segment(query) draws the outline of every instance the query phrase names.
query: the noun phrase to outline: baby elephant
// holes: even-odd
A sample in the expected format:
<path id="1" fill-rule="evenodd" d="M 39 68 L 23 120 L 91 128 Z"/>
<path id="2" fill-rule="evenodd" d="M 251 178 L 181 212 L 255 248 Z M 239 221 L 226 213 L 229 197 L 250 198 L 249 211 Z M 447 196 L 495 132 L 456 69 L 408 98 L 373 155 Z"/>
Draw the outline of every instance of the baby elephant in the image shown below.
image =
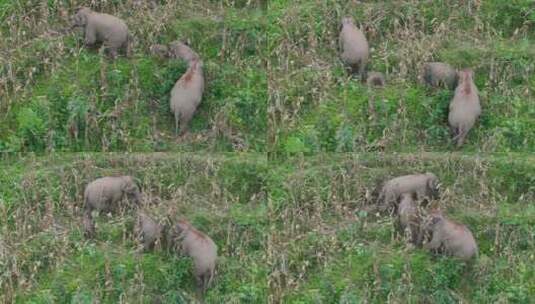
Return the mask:
<path id="1" fill-rule="evenodd" d="M 443 250 L 444 254 L 456 257 L 462 260 L 467 261 L 478 255 L 478 248 L 475 240 L 470 230 L 464 225 L 456 223 L 444 217 L 440 211 L 434 209 L 426 219 L 424 225 L 424 230 L 431 234 L 432 238 L 430 242 L 425 244 L 424 248 L 434 251 L 439 250 Z"/>
<path id="2" fill-rule="evenodd" d="M 176 82 L 171 92 L 170 105 L 171 110 L 174 114 L 175 118 L 175 133 L 178 133 L 178 125 L 180 121 L 180 136 L 181 136 L 187 133 L 189 128 L 189 124 L 193 117 L 201 101 L 204 90 L 204 78 L 202 66 L 202 61 L 199 60 L 194 52 L 195 56 L 191 55 L 193 59 L 189 63 L 189 67 L 185 74 Z M 185 58 L 190 58 L 187 54 Z"/>
<path id="3" fill-rule="evenodd" d="M 93 210 L 108 212 L 116 210 L 121 200 L 125 197 L 131 200 L 137 205 L 141 199 L 141 195 L 138 187 L 131 176 L 122 176 L 118 177 L 103 177 L 95 180 L 88 184 L 84 192 L 84 216 L 83 220 L 85 231 L 87 237 L 93 237 L 95 231 L 93 219 L 91 214 Z"/>
<path id="4" fill-rule="evenodd" d="M 362 80 L 366 81 L 366 67 L 369 57 L 369 47 L 367 39 L 361 30 L 356 27 L 351 17 L 345 17 L 342 19 L 341 30 L 339 36 L 339 45 L 341 53 L 341 58 L 344 63 L 350 67 L 353 74 L 358 72 L 360 75 Z"/>
<path id="5" fill-rule="evenodd" d="M 399 199 L 398 212 L 398 224 L 401 232 L 404 233 L 408 230 L 409 234 L 411 243 L 417 246 L 421 245 L 423 237 L 423 234 L 420 229 L 421 225 L 421 218 L 420 213 L 418 207 L 416 193 L 413 192 L 409 193 L 402 193 Z"/>
<path id="6" fill-rule="evenodd" d="M 179 40 L 171 42 L 169 45 L 159 44 L 155 44 L 150 47 L 150 50 L 153 55 L 162 59 L 166 58 L 177 59 L 182 59 L 186 61 L 191 64 L 194 60 L 198 60 L 199 56 L 185 43 Z"/>
<path id="7" fill-rule="evenodd" d="M 385 78 L 383 74 L 379 72 L 372 72 L 368 73 L 367 81 L 366 82 L 369 87 L 384 87 L 385 85 Z"/>
<path id="8" fill-rule="evenodd" d="M 184 42 L 178 40 L 170 43 L 169 44 L 169 57 L 178 59 L 182 59 L 190 63 L 196 60 L 200 60 L 198 54 L 193 51 L 189 46 L 189 45 Z"/>
<path id="9" fill-rule="evenodd" d="M 422 74 L 422 78 L 427 85 L 437 88 L 440 87 L 448 88 L 453 90 L 457 84 L 458 79 L 456 70 L 448 64 L 440 62 L 431 62 L 424 65 Z"/>
<path id="10" fill-rule="evenodd" d="M 166 238 L 165 232 L 167 231 L 166 226 L 158 222 L 146 213 L 141 210 L 138 214 L 135 229 L 137 238 L 142 242 L 143 247 L 143 251 L 153 250 L 156 245 L 164 245 Z"/>
<path id="11" fill-rule="evenodd" d="M 418 174 L 401 176 L 385 182 L 379 194 L 378 200 L 380 211 L 385 211 L 390 207 L 395 204 L 401 194 L 406 193 L 415 192 L 418 200 L 429 199 L 434 199 L 438 198 L 438 194 L 439 180 L 433 173 L 426 173 L 424 174 Z"/>
<path id="12" fill-rule="evenodd" d="M 189 256 L 193 259 L 195 270 L 194 272 L 197 282 L 198 289 L 203 295 L 213 278 L 216 264 L 217 254 L 217 247 L 211 238 L 196 229 L 186 220 L 180 220 L 173 228 L 172 234 L 175 245 L 180 251 L 180 252 Z"/>
<path id="13" fill-rule="evenodd" d="M 481 113 L 481 108 L 477 88 L 474 83 L 473 78 L 474 72 L 470 69 L 465 69 L 458 72 L 459 78 L 459 83 L 455 91 L 455 94 L 449 106 L 449 115 L 448 119 L 451 130 L 454 136 L 452 140 L 456 140 L 457 147 L 462 146 L 468 133 Z"/>
<path id="14" fill-rule="evenodd" d="M 151 54 L 161 59 L 168 58 L 169 56 L 169 49 L 166 45 L 160 44 L 155 44 L 151 46 L 150 49 Z"/>
<path id="15" fill-rule="evenodd" d="M 126 49 L 127 55 L 129 52 L 129 39 L 128 28 L 124 21 L 114 16 L 107 14 L 94 12 L 89 8 L 83 7 L 73 16 L 73 27 L 81 27 L 84 29 L 86 45 L 92 45 L 98 42 L 102 42 L 104 46 L 108 49 L 112 58 L 116 58 L 118 50 L 122 48 Z"/>

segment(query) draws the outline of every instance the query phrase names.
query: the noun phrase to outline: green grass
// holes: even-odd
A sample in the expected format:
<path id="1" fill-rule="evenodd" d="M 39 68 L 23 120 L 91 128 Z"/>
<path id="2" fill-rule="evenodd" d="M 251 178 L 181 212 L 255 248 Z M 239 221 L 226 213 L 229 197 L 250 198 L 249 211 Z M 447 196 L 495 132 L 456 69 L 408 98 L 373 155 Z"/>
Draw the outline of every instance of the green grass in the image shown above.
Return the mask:
<path id="1" fill-rule="evenodd" d="M 179 215 L 186 217 L 215 240 L 220 254 L 216 279 L 206 298 L 209 303 L 231 302 L 248 303 L 268 302 L 303 303 L 415 302 L 526 303 L 535 287 L 533 261 L 535 170 L 533 157 L 511 154 L 481 156 L 437 153 L 383 155 L 369 154 L 322 154 L 308 157 L 273 154 L 267 159 L 263 153 L 191 154 L 153 153 L 149 154 L 88 153 L 63 154 L 44 156 L 4 156 L 0 169 L 0 216 L 6 220 L 0 223 L 0 285 L 3 291 L 0 301 L 12 301 L 16 303 L 70 302 L 99 300 L 105 303 L 114 303 L 122 299 L 129 302 L 148 303 L 158 298 L 165 302 L 188 302 L 194 300 L 194 281 L 189 260 L 163 250 L 136 255 L 137 244 L 132 235 L 134 215 L 130 210 L 110 217 L 102 215 L 97 218 L 97 237 L 94 241 L 84 239 L 81 224 L 83 189 L 88 182 L 100 176 L 126 174 L 135 176 L 143 192 L 154 201 L 175 206 Z M 416 172 L 434 172 L 441 180 L 441 198 L 433 203 L 443 209 L 449 217 L 467 225 L 476 237 L 480 256 L 471 267 L 451 258 L 433 256 L 424 250 L 411 248 L 395 233 L 392 218 L 374 213 L 374 203 L 366 198 L 380 182 L 393 177 Z"/>
<path id="2" fill-rule="evenodd" d="M 463 151 L 502 152 L 533 152 L 535 147 L 534 96 L 534 41 L 533 31 L 535 20 L 532 6 L 529 1 L 484 1 L 477 5 L 452 1 L 391 1 L 358 3 L 331 0 L 318 3 L 307 1 L 274 1 L 268 12 L 268 48 L 272 54 L 270 74 L 272 79 L 269 105 L 270 123 L 269 150 L 274 151 L 316 153 L 321 152 L 366 152 L 379 150 L 390 152 L 445 151 L 454 150 L 447 124 L 448 106 L 453 96 L 453 91 L 429 89 L 422 85 L 418 75 L 425 61 L 444 61 L 457 68 L 473 67 L 483 109 L 480 119 L 470 133 Z M 348 77 L 339 58 L 337 43 L 340 19 L 346 15 L 352 16 L 365 32 L 371 47 L 371 62 L 368 69 L 386 73 L 387 82 L 386 89 L 371 90 L 357 80 Z"/>
<path id="3" fill-rule="evenodd" d="M 528 303 L 535 287 L 533 260 L 535 213 L 533 206 L 535 173 L 534 158 L 518 158 L 513 155 L 479 157 L 439 154 L 403 154 L 395 156 L 377 156 L 370 154 L 321 154 L 315 157 L 299 158 L 275 158 L 278 165 L 268 176 L 269 194 L 274 230 L 272 249 L 275 268 L 270 277 L 271 288 L 277 303 L 455 303 L 459 302 L 474 303 Z M 479 249 L 479 257 L 471 267 L 448 257 L 435 257 L 422 249 L 410 249 L 395 233 L 392 219 L 373 214 L 373 202 L 365 199 L 367 193 L 371 193 L 379 181 L 414 172 L 434 172 L 441 181 L 441 199 L 436 202 L 449 217 L 467 225 L 476 238 Z"/>
<path id="4" fill-rule="evenodd" d="M 60 33 L 69 23 L 69 18 L 82 1 L 0 1 L 0 171 L 0 303 L 188 303 L 197 301 L 191 260 L 164 249 L 137 254 L 138 245 L 132 233 L 135 219 L 133 210 L 96 217 L 96 240 L 84 239 L 81 220 L 84 186 L 99 176 L 132 174 L 145 194 L 161 209 L 172 208 L 214 239 L 219 255 L 215 280 L 206 295 L 205 303 L 528 303 L 535 293 L 534 242 L 535 228 L 535 107 L 535 10 L 530 0 L 440 1 L 298 1 L 278 0 L 96 1 L 91 8 L 124 18 L 134 39 L 132 56 L 112 61 L 83 46 L 81 32 Z M 449 217 L 468 226 L 477 240 L 480 257 L 469 266 L 449 257 L 434 256 L 419 248 L 412 248 L 395 232 L 393 218 L 376 214 L 371 195 L 379 183 L 395 176 L 419 172 L 434 172 L 441 181 L 441 198 L 435 202 Z M 483 111 L 464 146 L 454 154 L 447 123 L 448 107 L 454 92 L 424 87 L 418 75 L 424 61 L 445 61 L 457 68 L 473 67 Z M 203 59 L 206 84 L 203 100 L 191 124 L 191 134 L 177 139 L 168 103 L 171 88 L 188 67 L 184 61 L 153 58 L 148 51 L 153 43 L 165 44 L 178 39 L 186 40 Z M 339 58 L 337 43 L 340 19 L 349 14 L 363 28 L 372 48 L 369 69 L 386 74 L 386 88 L 373 90 L 348 76 Z"/>
<path id="5" fill-rule="evenodd" d="M 96 240 L 85 240 L 81 225 L 82 199 L 84 186 L 96 177 L 108 175 L 131 174 L 138 180 L 144 194 L 157 201 L 175 206 L 178 214 L 191 220 L 194 225 L 212 237 L 218 247 L 219 258 L 216 277 L 213 286 L 206 295 L 206 302 L 232 302 L 257 303 L 267 298 L 267 279 L 269 270 L 265 253 L 268 223 L 264 182 L 267 159 L 261 154 L 228 155 L 158 154 L 138 154 L 126 155 L 98 153 L 94 154 L 58 154 L 45 157 L 32 157 L 16 158 L 0 166 L 0 195 L 1 217 L 8 220 L 0 222 L 0 290 L 0 302 L 29 303 L 52 303 L 87 302 L 116 303 L 120 300 L 132 303 L 149 303 L 157 298 L 166 303 L 187 303 L 195 299 L 195 281 L 190 260 L 165 250 L 136 254 L 137 244 L 132 234 L 135 214 L 130 211 L 112 216 L 101 215 L 96 219 L 97 235 Z"/>
<path id="6" fill-rule="evenodd" d="M 1 50 L 9 55 L 0 70 L 0 78 L 5 85 L 1 93 L 0 151 L 64 151 L 69 152 L 92 151 L 264 151 L 267 125 L 267 77 L 265 68 L 266 50 L 264 11 L 260 5 L 254 2 L 244 4 L 229 2 L 225 5 L 207 1 L 200 2 L 162 3 L 154 10 L 136 6 L 129 1 L 119 1 L 105 5 L 101 9 L 119 16 L 125 20 L 135 40 L 132 58 L 120 58 L 115 61 L 101 58 L 97 51 L 83 47 L 81 33 L 76 31 L 65 35 L 51 35 L 48 30 L 59 31 L 69 23 L 60 13 L 71 14 L 77 5 L 70 6 L 60 2 L 39 7 L 37 12 L 31 13 L 31 9 L 39 2 L 18 3 L 6 1 L 2 20 L 14 20 L 10 23 L 2 23 L 0 30 L 7 39 Z M 174 119 L 169 108 L 169 94 L 174 84 L 186 70 L 186 63 L 179 60 L 159 60 L 150 56 L 148 47 L 155 43 L 167 43 L 179 39 L 187 40 L 203 60 L 206 86 L 202 102 L 191 124 L 192 135 L 178 140 L 174 133 Z M 24 48 L 14 49 L 9 46 L 23 44 Z M 27 21 L 16 17 L 29 15 Z"/>

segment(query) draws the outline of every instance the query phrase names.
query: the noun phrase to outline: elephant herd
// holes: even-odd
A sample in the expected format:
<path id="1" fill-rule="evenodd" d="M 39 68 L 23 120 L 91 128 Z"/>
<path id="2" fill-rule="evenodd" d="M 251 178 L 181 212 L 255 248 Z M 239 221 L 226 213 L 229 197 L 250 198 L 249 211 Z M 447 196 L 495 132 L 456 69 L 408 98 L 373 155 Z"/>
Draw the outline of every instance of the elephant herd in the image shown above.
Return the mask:
<path id="1" fill-rule="evenodd" d="M 189 129 L 189 125 L 202 99 L 205 83 L 203 71 L 203 63 L 199 56 L 185 43 L 181 41 L 174 41 L 167 46 L 161 45 L 155 45 L 151 47 L 151 52 L 158 57 L 177 58 L 185 60 L 188 64 L 188 69 L 176 82 L 171 92 L 170 103 L 170 109 L 175 118 L 175 133 L 181 136 L 185 135 Z M 128 57 L 131 51 L 131 37 L 128 31 L 128 27 L 124 21 L 114 16 L 108 14 L 95 12 L 89 8 L 83 7 L 77 11 L 73 18 L 72 28 L 81 27 L 84 33 L 84 42 L 88 47 L 97 43 L 102 43 L 103 49 L 113 58 L 117 57 L 119 50 L 125 49 Z M 179 126 L 180 122 L 180 133 L 178 132 Z"/>
<path id="2" fill-rule="evenodd" d="M 450 130 L 456 143 L 457 147 L 461 147 L 465 141 L 468 133 L 473 127 L 481 112 L 478 90 L 474 82 L 474 73 L 472 69 L 464 69 L 457 71 L 448 64 L 440 62 L 430 62 L 424 64 L 421 76 L 424 83 L 433 87 L 444 87 L 450 89 L 455 89 L 454 96 L 450 103 L 448 119 Z M 352 17 L 343 17 L 339 37 L 340 56 L 343 63 L 349 67 L 352 73 L 358 73 L 363 80 L 365 80 L 370 87 L 385 87 L 385 79 L 382 73 L 376 72 L 371 72 L 367 73 L 366 69 L 369 59 L 369 44 L 364 34 L 354 23 Z"/>
<path id="3" fill-rule="evenodd" d="M 86 237 L 91 238 L 95 237 L 95 225 L 92 215 L 94 211 L 103 212 L 115 212 L 122 206 L 124 201 L 131 202 L 136 206 L 137 218 L 134 233 L 143 251 L 152 250 L 158 245 L 178 253 L 189 256 L 193 259 L 198 287 L 200 291 L 204 292 L 213 278 L 217 255 L 217 247 L 211 238 L 191 225 L 187 220 L 177 217 L 176 212 L 167 210 L 159 214 L 151 211 L 134 178 L 130 176 L 100 177 L 87 185 L 84 192 L 84 211 L 82 220 Z M 437 208 L 432 209 L 428 208 L 430 202 L 439 198 L 440 181 L 433 173 L 425 173 L 400 176 L 383 182 L 374 193 L 376 206 L 379 211 L 395 216 L 397 229 L 412 245 L 427 249 L 436 254 L 445 254 L 467 261 L 478 255 L 478 249 L 475 239 L 467 226 L 450 220 Z"/>
<path id="4" fill-rule="evenodd" d="M 144 199 L 133 177 L 129 176 L 99 178 L 88 184 L 84 193 L 84 211 L 82 220 L 86 237 L 95 237 L 95 226 L 92 212 L 112 212 L 121 206 L 123 201 L 132 201 L 137 207 L 137 219 L 134 233 L 143 250 L 150 250 L 158 245 L 191 257 L 195 268 L 194 272 L 199 290 L 204 293 L 213 278 L 217 257 L 217 247 L 211 238 L 194 227 L 186 219 L 177 219 L 175 214 L 167 214 L 161 218 L 157 218 L 144 208 Z M 388 211 L 396 217 L 397 226 L 403 235 L 408 234 L 409 241 L 416 246 L 421 246 L 433 252 L 457 257 L 465 261 L 477 256 L 478 251 L 475 239 L 467 227 L 449 219 L 438 209 L 427 210 L 425 203 L 438 198 L 439 180 L 433 173 L 401 176 L 384 182 L 376 194 L 377 207 L 383 212 Z M 448 121 L 457 146 L 462 146 L 468 133 L 481 113 L 477 88 L 474 83 L 474 72 L 469 69 L 457 71 L 446 63 L 433 62 L 424 64 L 422 75 L 424 82 L 434 87 L 455 88 L 455 94 L 450 104 Z M 178 40 L 165 45 L 158 44 L 151 46 L 150 53 L 162 59 L 182 59 L 188 63 L 188 69 L 176 82 L 170 93 L 170 108 L 175 117 L 175 132 L 182 136 L 188 132 L 189 125 L 202 99 L 205 84 L 202 59 L 185 43 Z M 95 12 L 85 7 L 78 10 L 73 19 L 73 27 L 83 27 L 85 45 L 91 45 L 100 42 L 113 59 L 121 49 L 125 49 L 128 57 L 130 52 L 131 39 L 126 22 L 114 16 Z M 352 18 L 346 16 L 342 21 L 339 41 L 342 61 L 351 69 L 352 73 L 358 73 L 370 87 L 383 87 L 386 82 L 382 73 L 365 71 L 369 60 L 369 46 L 365 36 L 360 29 L 355 26 Z"/>
<path id="5" fill-rule="evenodd" d="M 117 176 L 113 177 L 101 177 L 89 183 L 86 187 L 84 193 L 84 211 L 82 220 L 86 237 L 95 238 L 95 226 L 92 214 L 94 211 L 115 213 L 120 208 L 124 206 L 123 201 L 132 202 L 137 208 L 137 220 L 134 229 L 134 234 L 143 251 L 154 249 L 157 246 L 162 246 L 174 252 L 191 257 L 193 261 L 195 278 L 196 278 L 198 291 L 203 294 L 211 283 L 216 265 L 217 255 L 217 247 L 211 238 L 191 225 L 188 221 L 182 218 L 177 218 L 176 212 L 169 212 L 162 217 L 158 217 L 146 207 L 145 200 L 132 176 Z"/>
<path id="6" fill-rule="evenodd" d="M 448 120 L 450 129 L 457 147 L 462 146 L 468 133 L 473 127 L 481 112 L 478 90 L 474 83 L 474 72 L 470 68 L 457 71 L 448 64 L 439 62 L 424 63 L 421 77 L 426 84 L 435 87 L 455 88 L 454 98 L 450 101 Z M 174 41 L 169 46 L 158 44 L 151 46 L 151 53 L 161 58 L 179 58 L 185 60 L 188 64 L 188 69 L 176 82 L 170 94 L 170 109 L 175 118 L 175 133 L 181 136 L 188 132 L 189 125 L 202 99 L 205 85 L 202 60 L 189 46 L 180 41 Z M 117 17 L 107 14 L 94 12 L 90 8 L 84 7 L 77 11 L 73 18 L 73 27 L 83 27 L 85 45 L 92 45 L 100 41 L 113 59 L 117 56 L 119 49 L 126 49 L 127 56 L 130 52 L 131 39 L 126 23 Z M 385 79 L 383 74 L 379 72 L 367 72 L 366 68 L 369 60 L 369 44 L 364 34 L 354 23 L 352 17 L 343 17 L 339 36 L 340 58 L 350 69 L 352 73 L 358 73 L 361 77 L 371 87 L 385 87 Z M 180 134 L 178 131 L 180 123 Z"/>
<path id="7" fill-rule="evenodd" d="M 396 225 L 400 233 L 407 236 L 409 242 L 416 246 L 422 246 L 426 249 L 436 254 L 443 254 L 451 256 L 467 261 L 478 255 L 478 249 L 475 239 L 467 226 L 453 221 L 447 218 L 440 209 L 435 208 L 428 211 L 425 207 L 429 205 L 429 202 L 439 197 L 439 181 L 435 174 L 429 173 L 400 176 L 384 182 L 378 191 L 377 200 L 379 211 L 388 211 L 396 216 Z"/>

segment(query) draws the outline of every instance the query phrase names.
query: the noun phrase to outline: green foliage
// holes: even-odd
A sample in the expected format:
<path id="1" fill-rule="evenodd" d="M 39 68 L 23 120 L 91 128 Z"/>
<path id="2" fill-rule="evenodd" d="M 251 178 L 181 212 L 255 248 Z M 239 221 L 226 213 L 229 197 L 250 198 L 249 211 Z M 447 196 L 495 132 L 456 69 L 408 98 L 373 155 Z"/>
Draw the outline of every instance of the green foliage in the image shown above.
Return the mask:
<path id="1" fill-rule="evenodd" d="M 535 212 L 530 203 L 535 192 L 531 188 L 534 169 L 532 160 L 507 156 L 476 157 L 430 153 L 391 155 L 360 154 L 321 154 L 317 156 L 278 158 L 279 166 L 269 173 L 268 188 L 274 211 L 274 224 L 278 228 L 272 237 L 276 241 L 272 250 L 277 265 L 273 273 L 275 282 L 276 298 L 285 303 L 382 303 L 386 302 L 417 303 L 495 302 L 502 300 L 518 303 L 524 301 L 534 281 L 529 275 L 534 271 L 531 261 L 533 248 L 533 220 Z M 469 263 L 463 263 L 453 258 L 433 255 L 423 249 L 410 247 L 396 233 L 393 218 L 377 215 L 374 211 L 374 200 L 365 199 L 365 193 L 372 193 L 379 182 L 397 176 L 415 172 L 434 172 L 441 181 L 441 200 L 436 202 L 449 218 L 467 225 L 473 233 L 479 248 L 479 258 Z"/>
<path id="2" fill-rule="evenodd" d="M 482 9 L 484 13 L 485 22 L 486 21 L 493 25 L 493 27 L 498 28 L 504 33 L 502 34 L 511 35 L 515 31 L 524 27 L 532 30 L 535 23 L 535 11 L 533 8 L 533 3 L 528 0 L 518 0 L 503 2 L 505 1 L 493 0 L 482 2 Z"/>
<path id="3" fill-rule="evenodd" d="M 17 122 L 20 127 L 20 134 L 30 142 L 36 148 L 42 148 L 45 146 L 43 141 L 43 137 L 46 132 L 46 127 L 45 123 L 39 116 L 32 108 L 28 107 L 29 108 L 24 108 L 18 113 L 17 118 Z"/>
<path id="4" fill-rule="evenodd" d="M 0 79 L 5 80 L 6 88 L 0 107 L 4 111 L 0 125 L 0 149 L 17 152 L 31 151 L 40 152 L 47 150 L 71 152 L 88 151 L 236 151 L 265 151 L 267 83 L 265 57 L 264 12 L 256 3 L 244 4 L 229 2 L 222 6 L 205 2 L 207 10 L 200 10 L 195 3 L 162 2 L 155 11 L 120 1 L 98 4 L 94 9 L 118 15 L 125 20 L 134 39 L 133 57 L 127 58 L 122 57 L 113 61 L 100 55 L 97 50 L 84 47 L 79 31 L 54 34 L 44 33 L 43 29 L 17 19 L 1 31 L 9 36 L 6 45 L 25 44 L 25 48 L 0 50 L 10 55 L 11 66 L 0 69 Z M 169 94 L 175 83 L 187 69 L 187 64 L 180 60 L 158 60 L 149 54 L 150 44 L 167 43 L 178 39 L 187 40 L 203 60 L 206 86 L 202 102 L 192 122 L 191 136 L 179 141 L 174 133 L 174 119 L 169 108 Z M 60 14 L 72 12 L 77 5 L 54 1 L 39 6 L 39 13 L 28 15 L 34 24 L 46 24 L 51 30 L 60 32 L 66 25 Z M 46 114 L 30 125 L 17 123 L 23 117 L 31 117 L 28 107 L 36 113 L 32 100 L 41 100 L 47 105 Z M 32 4 L 16 6 L 5 4 L 12 17 L 22 15 L 32 10 Z M 169 11 L 168 20 L 156 20 L 159 12 Z M 35 139 L 37 131 L 46 134 L 46 140 Z M 9 34 L 24 31 L 32 35 Z"/>
<path id="5" fill-rule="evenodd" d="M 24 303 L 95 301 L 114 303 L 121 300 L 132 302 L 151 302 L 159 299 L 164 302 L 189 303 L 194 300 L 196 287 L 191 259 L 166 250 L 136 253 L 138 243 L 133 232 L 135 212 L 128 210 L 108 216 L 104 214 L 96 216 L 97 237 L 93 240 L 84 239 L 81 227 L 82 195 L 85 185 L 95 178 L 108 175 L 130 174 L 135 176 L 145 196 L 153 200 L 153 208 L 157 208 L 158 202 L 171 202 L 179 216 L 187 218 L 200 230 L 208 234 L 217 244 L 220 257 L 214 282 L 206 296 L 206 303 L 235 302 L 257 303 L 267 297 L 267 282 L 268 271 L 265 253 L 265 232 L 268 225 L 263 177 L 266 169 L 265 158 L 251 154 L 236 157 L 220 155 L 166 154 L 144 154 L 120 155 L 111 153 L 81 154 L 59 154 L 55 156 L 18 158 L 14 161 L 0 164 L 0 187 L 0 216 L 8 220 L 0 222 L 0 230 L 5 231 L 0 239 L 0 287 L 10 292 L 0 294 L 0 301 Z"/>
<path id="6" fill-rule="evenodd" d="M 533 22 L 529 20 L 533 14 L 532 2 L 526 1 L 486 1 L 479 4 L 450 1 L 395 1 L 358 3 L 332 0 L 317 4 L 306 1 L 275 1 L 268 12 L 268 48 L 272 53 L 270 113 L 274 113 L 272 117 L 272 150 L 292 153 L 297 151 L 312 153 L 323 151 L 334 152 L 366 152 L 380 150 L 389 152 L 440 151 L 453 150 L 447 119 L 449 105 L 454 91 L 427 89 L 421 84 L 420 73 L 424 61 L 444 61 L 459 69 L 469 67 L 475 70 L 475 80 L 482 106 L 482 115 L 470 133 L 466 144 L 461 148 L 465 151 L 500 152 L 530 152 L 535 146 L 533 130 L 533 93 L 532 76 L 535 68 L 532 31 Z M 348 77 L 339 58 L 337 41 L 340 18 L 350 15 L 365 32 L 371 47 L 369 70 L 380 71 L 386 74 L 386 89 L 369 89 L 357 79 Z"/>
<path id="7" fill-rule="evenodd" d="M 191 260 L 165 248 L 139 254 L 134 233 L 136 214 L 131 209 L 95 216 L 98 236 L 93 241 L 84 238 L 81 220 L 84 186 L 97 177 L 132 174 L 154 208 L 168 205 L 214 239 L 219 255 L 216 277 L 203 302 L 212 303 L 529 303 L 534 292 L 534 184 L 535 110 L 533 104 L 535 83 L 534 38 L 535 12 L 532 1 L 343 1 L 265 0 L 141 1 L 22 1 L 0 0 L 0 55 L 0 151 L 24 153 L 0 155 L 0 303 L 191 303 L 197 300 Z M 418 172 L 434 172 L 441 181 L 441 200 L 433 201 L 451 218 L 468 226 L 477 241 L 480 256 L 469 264 L 408 246 L 395 227 L 395 218 L 378 214 L 373 201 L 378 185 L 391 177 Z M 453 90 L 425 88 L 419 74 L 424 61 L 445 61 L 457 68 L 473 68 L 483 111 L 460 154 L 452 152 L 447 116 Z M 177 139 L 169 106 L 169 92 L 188 68 L 184 61 L 150 56 L 150 45 L 169 43 L 178 39 L 185 41 L 201 56 L 206 84 L 203 100 L 191 124 L 191 135 Z M 133 38 L 133 55 L 112 60 L 83 45 L 80 31 L 64 31 L 75 8 L 82 5 L 123 18 Z M 368 38 L 372 50 L 369 69 L 386 74 L 387 87 L 374 90 L 347 73 L 339 58 L 337 37 L 342 16 L 352 16 Z M 177 151 L 182 153 L 138 153 L 134 152 Z M 109 151 L 121 153 L 89 153 L 81 151 Z"/>

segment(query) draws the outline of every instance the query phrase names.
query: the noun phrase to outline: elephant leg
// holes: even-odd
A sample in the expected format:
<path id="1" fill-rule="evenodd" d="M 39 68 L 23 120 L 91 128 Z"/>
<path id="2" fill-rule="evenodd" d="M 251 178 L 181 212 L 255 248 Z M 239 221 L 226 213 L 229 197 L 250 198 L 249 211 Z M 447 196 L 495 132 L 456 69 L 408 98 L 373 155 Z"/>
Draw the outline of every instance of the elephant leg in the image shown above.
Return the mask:
<path id="1" fill-rule="evenodd" d="M 86 209 L 84 213 L 83 218 L 84 234 L 86 238 L 94 238 L 95 232 L 95 225 L 91 214 L 91 210 L 90 209 Z"/>

